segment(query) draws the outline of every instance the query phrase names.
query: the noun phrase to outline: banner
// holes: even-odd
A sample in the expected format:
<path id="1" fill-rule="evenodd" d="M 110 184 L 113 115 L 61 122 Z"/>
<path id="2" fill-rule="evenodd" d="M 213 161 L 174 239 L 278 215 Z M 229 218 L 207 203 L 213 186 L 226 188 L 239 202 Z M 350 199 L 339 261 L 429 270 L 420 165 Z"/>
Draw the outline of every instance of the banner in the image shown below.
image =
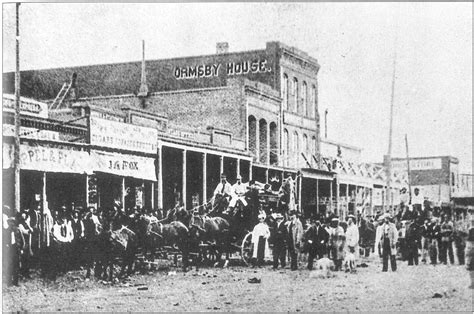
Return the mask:
<path id="1" fill-rule="evenodd" d="M 91 133 L 91 145 L 114 148 L 116 149 L 129 150 L 155 154 L 157 151 L 157 139 L 158 131 L 153 128 L 138 126 L 126 123 L 108 120 L 95 117 L 91 117 L 90 131 Z"/>
<path id="2" fill-rule="evenodd" d="M 90 158 L 88 152 L 76 150 L 59 148 L 55 148 L 44 146 L 31 146 L 23 144 L 20 147 L 20 169 L 25 170 L 32 170 L 48 172 L 67 173 L 92 173 L 90 165 Z M 3 143 L 3 169 L 13 168 L 14 145 Z"/>
<path id="3" fill-rule="evenodd" d="M 93 170 L 96 171 L 114 174 L 119 176 L 130 177 L 152 181 L 156 181 L 155 164 L 154 159 L 150 158 L 123 154 L 97 151 L 91 151 L 91 157 L 93 161 Z"/>

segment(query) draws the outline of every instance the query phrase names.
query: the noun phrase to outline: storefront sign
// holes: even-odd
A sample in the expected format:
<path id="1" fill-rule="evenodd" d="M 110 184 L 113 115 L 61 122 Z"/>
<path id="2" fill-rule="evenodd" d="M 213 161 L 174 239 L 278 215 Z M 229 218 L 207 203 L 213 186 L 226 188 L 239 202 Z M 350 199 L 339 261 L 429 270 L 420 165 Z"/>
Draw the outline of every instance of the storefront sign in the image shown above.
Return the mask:
<path id="1" fill-rule="evenodd" d="M 115 153 L 96 151 L 91 151 L 91 157 L 93 161 L 93 170 L 95 171 L 109 173 L 126 177 L 132 177 L 145 180 L 156 181 L 155 167 L 155 163 L 153 158 L 142 157 L 138 156 Z"/>
<path id="2" fill-rule="evenodd" d="M 20 169 L 27 170 L 31 170 L 61 173 L 91 173 L 90 161 L 89 154 L 84 151 L 48 147 L 44 146 L 37 146 L 21 145 L 20 150 Z M 13 145 L 9 144 L 3 143 L 3 169 L 12 168 L 13 166 L 13 162 L 14 150 Z"/>
<path id="3" fill-rule="evenodd" d="M 21 127 L 20 132 L 20 138 L 27 138 L 41 140 L 59 141 L 60 137 L 59 132 L 47 130 L 41 130 L 34 128 L 25 127 Z M 8 124 L 3 124 L 3 136 L 14 136 L 14 125 Z"/>
<path id="4" fill-rule="evenodd" d="M 143 127 L 130 124 L 102 119 L 95 117 L 91 117 L 91 145 L 94 145 L 119 149 L 137 151 L 149 153 L 156 153 L 157 147 L 157 137 L 158 131 L 153 128 Z"/>
<path id="5" fill-rule="evenodd" d="M 267 59 L 262 59 L 264 60 L 260 60 L 237 62 L 229 62 L 223 65 L 221 63 L 213 64 L 206 64 L 194 65 L 182 67 L 176 67 L 174 71 L 174 75 L 176 79 L 189 79 L 211 77 L 215 77 L 219 76 L 219 71 L 226 71 L 227 76 L 240 75 L 252 73 L 260 73 L 271 72 L 271 69 L 267 67 Z"/>
<path id="6" fill-rule="evenodd" d="M 424 170 L 428 170 L 441 169 L 442 165 L 441 158 L 432 158 L 430 159 L 422 159 L 410 160 L 410 171 Z M 407 161 L 405 160 L 398 160 L 396 161 L 392 161 L 392 167 L 395 169 L 401 169 L 406 170 L 407 168 Z"/>
<path id="7" fill-rule="evenodd" d="M 48 108 L 47 104 L 39 102 L 34 100 L 21 97 L 20 100 L 20 113 L 26 115 L 44 118 L 48 118 Z M 3 111 L 14 112 L 15 99 L 15 95 L 3 95 Z"/>

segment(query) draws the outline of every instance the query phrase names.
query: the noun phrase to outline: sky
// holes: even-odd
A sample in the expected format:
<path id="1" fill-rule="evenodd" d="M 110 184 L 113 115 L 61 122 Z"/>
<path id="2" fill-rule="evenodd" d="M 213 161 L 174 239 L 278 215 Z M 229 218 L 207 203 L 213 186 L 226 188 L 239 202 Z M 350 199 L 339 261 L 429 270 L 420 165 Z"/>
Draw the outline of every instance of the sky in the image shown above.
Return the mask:
<path id="1" fill-rule="evenodd" d="M 134 61 L 141 60 L 141 39 L 146 40 L 146 59 L 157 59 L 215 53 L 215 43 L 225 41 L 229 43 L 231 52 L 265 48 L 265 42 L 279 41 L 304 51 L 318 60 L 321 67 L 318 75 L 321 127 L 324 128 L 324 110 L 328 110 L 328 139 L 362 147 L 362 161 L 381 162 L 388 149 L 391 86 L 395 60 L 394 114 L 392 157 L 406 157 L 405 133 L 408 139 L 410 157 L 437 156 L 451 155 L 460 159 L 460 173 L 472 173 L 473 163 L 472 148 L 472 3 L 326 3 L 237 3 L 85 4 L 23 3 L 20 8 L 20 25 L 21 45 L 20 62 L 22 70 Z M 3 4 L 3 72 L 13 71 L 15 67 L 15 12 L 13 4 Z"/>

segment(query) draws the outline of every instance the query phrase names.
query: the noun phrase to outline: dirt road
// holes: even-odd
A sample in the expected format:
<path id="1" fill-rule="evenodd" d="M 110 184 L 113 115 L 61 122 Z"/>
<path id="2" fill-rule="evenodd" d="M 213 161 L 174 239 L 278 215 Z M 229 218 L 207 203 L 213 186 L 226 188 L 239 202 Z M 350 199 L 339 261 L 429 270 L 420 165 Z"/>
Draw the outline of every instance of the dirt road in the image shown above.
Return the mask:
<path id="1" fill-rule="evenodd" d="M 357 268 L 357 273 L 353 274 L 341 272 L 335 273 L 334 277 L 323 279 L 302 267 L 297 272 L 286 269 L 274 271 L 270 266 L 256 269 L 238 266 L 222 269 L 206 268 L 198 271 L 194 270 L 184 273 L 176 269 L 143 275 L 136 274 L 130 280 L 112 284 L 105 284 L 96 280 L 88 281 L 83 280 L 83 273 L 70 273 L 52 283 L 46 283 L 37 278 L 22 283 L 17 287 L 3 289 L 3 311 L 10 311 L 388 311 L 473 311 L 472 304 L 471 274 L 462 266 L 428 265 L 412 266 L 408 267 L 405 262 L 398 261 L 399 268 L 397 272 L 382 273 L 380 260 L 372 258 L 358 262 L 367 264 L 367 268 Z M 261 283 L 249 283 L 247 280 L 254 277 L 261 279 Z"/>

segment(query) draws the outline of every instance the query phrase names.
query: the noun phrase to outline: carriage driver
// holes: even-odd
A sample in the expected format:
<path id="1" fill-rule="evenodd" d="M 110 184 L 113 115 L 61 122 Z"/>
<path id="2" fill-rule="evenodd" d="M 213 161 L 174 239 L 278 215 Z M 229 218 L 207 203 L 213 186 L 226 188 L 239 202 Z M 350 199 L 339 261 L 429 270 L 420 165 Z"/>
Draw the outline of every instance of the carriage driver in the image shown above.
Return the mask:
<path id="1" fill-rule="evenodd" d="M 232 213 L 238 201 L 242 203 L 244 207 L 248 205 L 248 204 L 245 199 L 245 192 L 246 194 L 248 188 L 248 184 L 246 184 L 242 183 L 242 179 L 241 175 L 238 175 L 236 179 L 236 183 L 232 186 L 232 192 L 231 196 L 232 196 L 229 206 L 228 213 Z"/>
<path id="2" fill-rule="evenodd" d="M 219 195 L 223 196 L 224 198 L 228 198 L 232 193 L 232 186 L 228 183 L 226 179 L 226 175 L 222 173 L 220 177 L 222 179 L 221 180 L 214 191 L 214 195 L 213 206 L 215 206 L 216 202 L 216 196 Z"/>

